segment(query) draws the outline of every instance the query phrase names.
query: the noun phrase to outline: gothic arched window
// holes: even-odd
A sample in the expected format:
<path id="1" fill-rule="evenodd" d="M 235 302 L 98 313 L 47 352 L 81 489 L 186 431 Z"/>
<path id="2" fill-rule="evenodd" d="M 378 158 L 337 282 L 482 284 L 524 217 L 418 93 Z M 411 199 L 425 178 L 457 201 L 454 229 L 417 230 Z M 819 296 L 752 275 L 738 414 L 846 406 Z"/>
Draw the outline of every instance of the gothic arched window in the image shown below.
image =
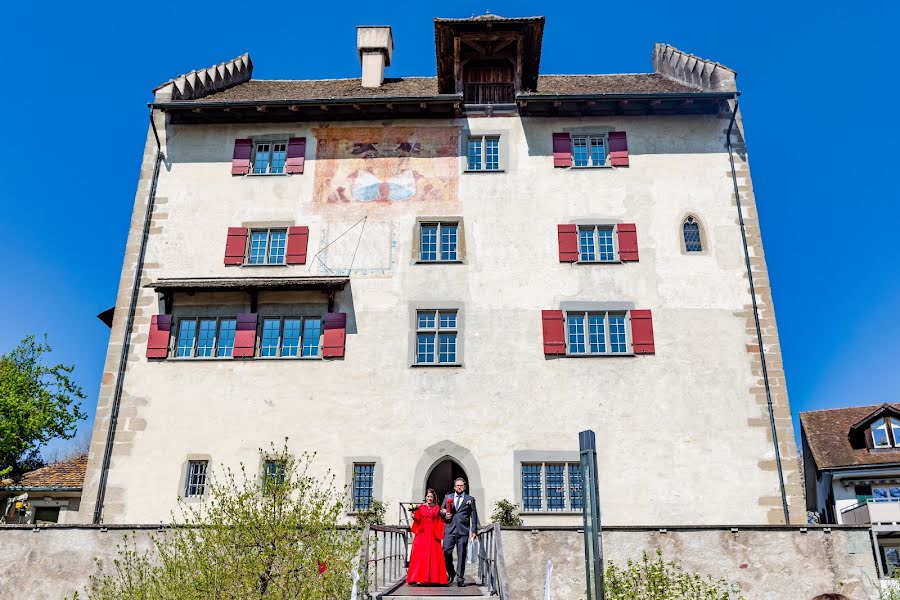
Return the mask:
<path id="1" fill-rule="evenodd" d="M 701 239 L 700 224 L 695 220 L 693 216 L 688 216 L 683 223 L 683 235 L 686 252 L 702 252 L 703 249 Z"/>

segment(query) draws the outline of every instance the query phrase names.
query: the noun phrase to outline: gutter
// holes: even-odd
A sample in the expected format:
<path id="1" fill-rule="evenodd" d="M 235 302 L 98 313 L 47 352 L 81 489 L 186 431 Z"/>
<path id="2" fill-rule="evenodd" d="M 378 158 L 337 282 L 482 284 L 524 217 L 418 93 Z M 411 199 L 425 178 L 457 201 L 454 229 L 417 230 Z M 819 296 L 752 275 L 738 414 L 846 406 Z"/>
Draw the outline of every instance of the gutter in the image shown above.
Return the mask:
<path id="1" fill-rule="evenodd" d="M 131 290 L 131 294 L 125 330 L 119 362 L 101 468 L 100 477 L 93 516 L 93 524 L 102 523 L 102 512 L 113 446 L 117 425 L 127 361 L 140 285 L 156 192 L 160 168 L 163 157 L 161 144 L 153 117 L 153 105 L 150 109 L 150 123 L 155 138 L 157 150 L 151 184 L 145 212 L 142 235 Z"/>
<path id="2" fill-rule="evenodd" d="M 0 492 L 10 492 L 14 491 L 35 492 L 81 492 L 83 487 L 67 487 L 45 486 L 6 486 L 1 488 L 0 487 Z"/>
<path id="3" fill-rule="evenodd" d="M 783 469 L 775 420 L 766 360 L 762 336 L 757 299 L 754 282 L 741 203 L 734 162 L 731 134 L 739 109 L 738 94 L 733 94 L 734 106 L 726 137 L 728 151 L 737 210 L 744 252 L 758 345 L 760 355 L 763 379 L 771 432 L 775 454 L 776 465 L 785 523 L 790 523 L 788 505 L 785 487 Z"/>

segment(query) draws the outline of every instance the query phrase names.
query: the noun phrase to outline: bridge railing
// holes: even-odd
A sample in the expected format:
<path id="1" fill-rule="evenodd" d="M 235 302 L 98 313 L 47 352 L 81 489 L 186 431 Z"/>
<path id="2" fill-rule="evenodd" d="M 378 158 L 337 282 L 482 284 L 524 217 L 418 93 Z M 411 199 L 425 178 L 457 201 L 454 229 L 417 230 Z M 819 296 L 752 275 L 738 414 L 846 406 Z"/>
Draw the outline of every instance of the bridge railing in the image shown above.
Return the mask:
<path id="1" fill-rule="evenodd" d="M 399 586 L 405 580 L 407 569 L 408 543 L 408 531 L 402 528 L 382 525 L 367 525 L 363 533 L 363 546 L 362 561 L 363 575 L 361 579 L 365 584 L 365 593 L 368 598 L 375 598 Z"/>
<path id="2" fill-rule="evenodd" d="M 487 587 L 491 594 L 497 596 L 502 600 L 509 598 L 506 570 L 503 555 L 500 527 L 495 524 L 489 524 L 479 530 L 477 535 L 478 543 L 478 574 L 481 585 Z"/>

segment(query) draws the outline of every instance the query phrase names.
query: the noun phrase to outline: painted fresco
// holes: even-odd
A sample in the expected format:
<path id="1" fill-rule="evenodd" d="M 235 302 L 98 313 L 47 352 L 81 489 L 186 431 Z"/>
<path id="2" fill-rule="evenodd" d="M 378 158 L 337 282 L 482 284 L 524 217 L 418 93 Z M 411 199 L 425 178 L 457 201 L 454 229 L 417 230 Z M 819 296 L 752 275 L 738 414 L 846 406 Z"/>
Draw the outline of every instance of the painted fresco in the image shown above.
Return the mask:
<path id="1" fill-rule="evenodd" d="M 315 197 L 317 201 L 331 203 L 385 203 L 430 201 L 439 202 L 457 202 L 459 164 L 458 159 L 459 127 L 428 127 L 346 128 L 321 128 L 312 130 L 317 140 L 315 178 Z"/>

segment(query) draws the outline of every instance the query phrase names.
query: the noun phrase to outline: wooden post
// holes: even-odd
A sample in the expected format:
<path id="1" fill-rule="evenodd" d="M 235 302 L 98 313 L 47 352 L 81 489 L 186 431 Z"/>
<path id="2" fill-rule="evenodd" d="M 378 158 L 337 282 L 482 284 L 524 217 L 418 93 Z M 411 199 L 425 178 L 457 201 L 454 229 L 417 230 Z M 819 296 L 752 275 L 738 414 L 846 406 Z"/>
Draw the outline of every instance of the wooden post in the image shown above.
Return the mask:
<path id="1" fill-rule="evenodd" d="M 461 41 L 459 36 L 454 36 L 454 66 L 455 88 L 455 93 L 460 93 L 462 90 L 461 55 Z"/>
<path id="2" fill-rule="evenodd" d="M 523 88 L 522 84 L 523 54 L 523 37 L 521 33 L 517 37 L 516 62 L 515 73 L 515 91 L 520 92 Z"/>

